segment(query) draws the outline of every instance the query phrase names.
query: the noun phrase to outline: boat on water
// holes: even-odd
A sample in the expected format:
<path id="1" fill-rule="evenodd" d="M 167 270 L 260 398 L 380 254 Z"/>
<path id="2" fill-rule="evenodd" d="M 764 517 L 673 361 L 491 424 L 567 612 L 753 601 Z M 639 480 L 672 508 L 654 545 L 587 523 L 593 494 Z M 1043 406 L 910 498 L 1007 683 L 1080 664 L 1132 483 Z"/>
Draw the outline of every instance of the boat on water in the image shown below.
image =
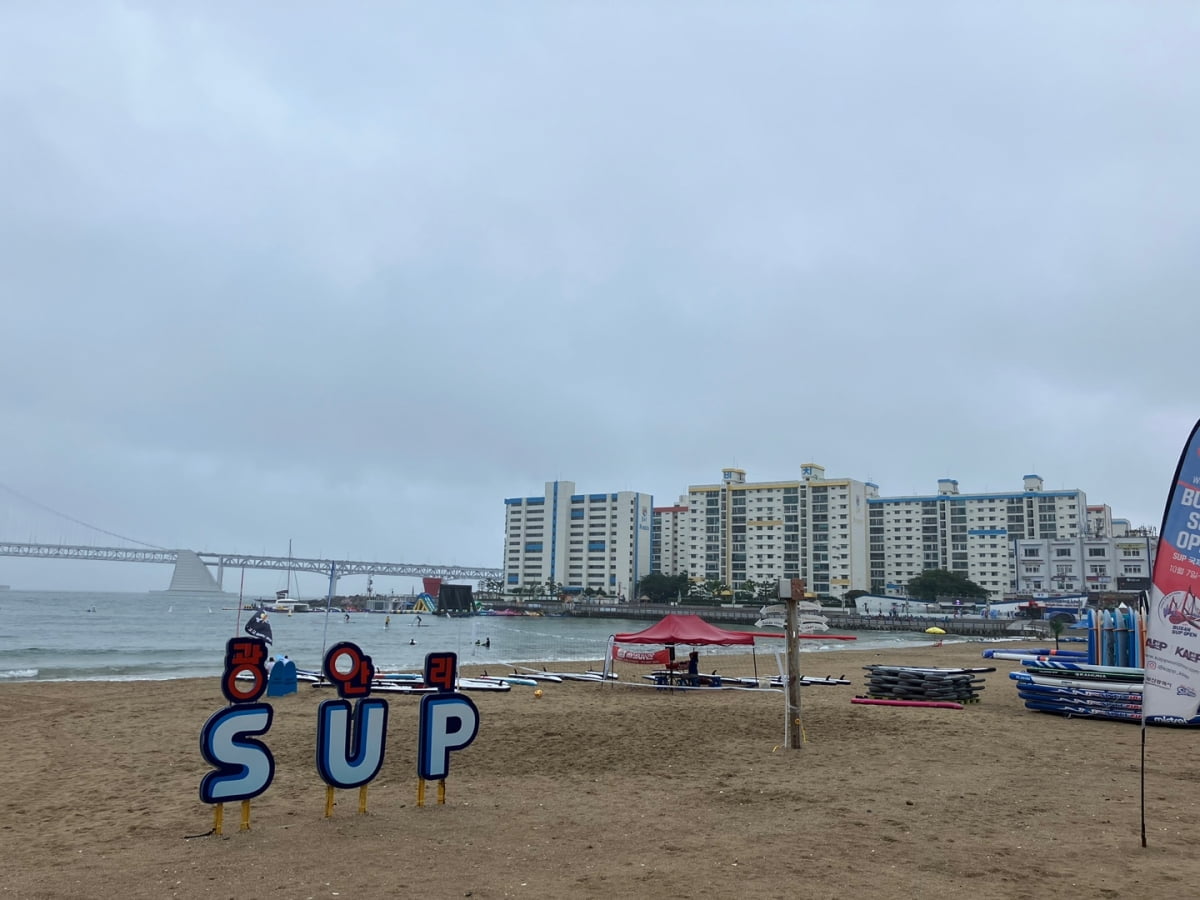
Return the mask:
<path id="1" fill-rule="evenodd" d="M 312 612 L 312 607 L 306 602 L 284 599 L 279 599 L 263 607 L 269 612 L 288 614 L 308 612 Z"/>
<path id="2" fill-rule="evenodd" d="M 312 606 L 308 603 L 292 599 L 292 592 L 294 579 L 291 562 L 292 558 L 292 543 L 289 539 L 288 556 L 287 581 L 284 588 L 277 590 L 274 601 L 260 601 L 260 608 L 264 609 L 269 612 L 280 613 L 287 615 L 312 611 Z"/>
<path id="3" fill-rule="evenodd" d="M 797 601 L 796 606 L 797 632 L 801 634 L 815 634 L 829 631 L 828 619 L 822 614 L 822 607 L 817 603 L 809 601 Z M 760 617 L 755 623 L 756 628 L 786 628 L 787 608 L 786 604 L 770 604 L 762 607 L 759 612 Z"/>

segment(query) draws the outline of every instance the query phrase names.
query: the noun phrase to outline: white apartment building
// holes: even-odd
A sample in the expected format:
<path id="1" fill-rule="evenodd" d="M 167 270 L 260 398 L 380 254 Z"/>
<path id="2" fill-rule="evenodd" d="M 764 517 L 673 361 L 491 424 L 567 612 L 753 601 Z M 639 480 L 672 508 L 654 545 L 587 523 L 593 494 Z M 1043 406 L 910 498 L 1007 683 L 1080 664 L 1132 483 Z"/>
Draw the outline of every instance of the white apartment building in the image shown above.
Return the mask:
<path id="1" fill-rule="evenodd" d="M 868 500 L 877 495 L 877 486 L 849 479 L 826 479 L 824 467 L 809 462 L 801 466 L 801 480 L 747 483 L 744 469 L 723 468 L 721 483 L 689 486 L 686 507 L 688 546 L 685 569 L 694 581 L 720 581 L 736 591 L 749 581 L 759 584 L 785 578 L 804 577 L 813 593 L 839 595 L 855 587 L 869 587 L 869 575 L 866 534 Z"/>
<path id="2" fill-rule="evenodd" d="M 1022 491 L 960 495 L 956 479 L 939 479 L 937 495 L 869 498 L 870 586 L 873 593 L 903 594 L 907 582 L 928 569 L 943 569 L 959 574 L 987 589 L 996 601 L 1014 587 L 1012 553 L 1013 541 L 1077 539 L 1087 528 L 1086 494 L 1079 490 L 1046 491 L 1039 475 L 1026 475 Z"/>
<path id="3" fill-rule="evenodd" d="M 1106 536 L 1115 534 L 1117 529 L 1122 527 L 1122 522 L 1127 531 L 1128 527 L 1127 520 L 1113 520 L 1111 507 L 1106 504 L 1100 505 L 1088 505 L 1087 510 L 1087 518 L 1086 533 L 1092 536 Z"/>
<path id="4" fill-rule="evenodd" d="M 581 494 L 575 492 L 575 483 L 567 481 L 545 482 L 545 496 L 506 499 L 504 573 L 506 590 L 551 584 L 564 593 L 580 593 L 590 588 L 610 596 L 628 597 L 637 581 L 650 572 L 652 496 L 631 491 Z"/>
<path id="5" fill-rule="evenodd" d="M 1102 535 L 1093 533 L 1065 539 L 1015 540 L 1013 546 L 1015 576 L 1013 590 L 1020 594 L 1055 593 L 1104 593 L 1119 592 L 1136 593 L 1150 588 L 1157 538 L 1146 529 L 1135 531 L 1129 528 L 1127 520 L 1111 520 L 1112 531 Z"/>
<path id="6" fill-rule="evenodd" d="M 652 508 L 651 557 L 650 571 L 669 576 L 677 575 L 687 570 L 688 538 L 687 497 L 683 495 L 675 506 L 657 507 Z"/>

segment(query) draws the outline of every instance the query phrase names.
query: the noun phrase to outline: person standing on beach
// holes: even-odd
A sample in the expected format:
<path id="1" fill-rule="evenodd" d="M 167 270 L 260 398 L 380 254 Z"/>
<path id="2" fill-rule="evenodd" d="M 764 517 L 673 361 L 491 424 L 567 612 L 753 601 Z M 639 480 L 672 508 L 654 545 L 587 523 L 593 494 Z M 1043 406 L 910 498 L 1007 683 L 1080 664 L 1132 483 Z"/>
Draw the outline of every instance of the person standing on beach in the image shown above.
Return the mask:
<path id="1" fill-rule="evenodd" d="M 694 650 L 689 653 L 687 670 L 688 676 L 688 684 L 694 686 L 698 685 L 698 651 Z"/>

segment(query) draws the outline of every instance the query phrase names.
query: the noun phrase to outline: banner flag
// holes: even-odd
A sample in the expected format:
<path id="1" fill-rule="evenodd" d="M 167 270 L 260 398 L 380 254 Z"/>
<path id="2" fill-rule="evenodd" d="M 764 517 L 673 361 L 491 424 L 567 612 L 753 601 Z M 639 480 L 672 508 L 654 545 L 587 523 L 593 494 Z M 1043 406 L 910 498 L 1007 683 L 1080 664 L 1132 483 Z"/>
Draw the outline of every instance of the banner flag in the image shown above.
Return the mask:
<path id="1" fill-rule="evenodd" d="M 1200 707 L 1200 593 L 1200 421 L 1193 428 L 1177 468 L 1163 517 L 1146 616 L 1145 671 L 1142 707 L 1144 721 L 1171 724 L 1195 723 Z"/>

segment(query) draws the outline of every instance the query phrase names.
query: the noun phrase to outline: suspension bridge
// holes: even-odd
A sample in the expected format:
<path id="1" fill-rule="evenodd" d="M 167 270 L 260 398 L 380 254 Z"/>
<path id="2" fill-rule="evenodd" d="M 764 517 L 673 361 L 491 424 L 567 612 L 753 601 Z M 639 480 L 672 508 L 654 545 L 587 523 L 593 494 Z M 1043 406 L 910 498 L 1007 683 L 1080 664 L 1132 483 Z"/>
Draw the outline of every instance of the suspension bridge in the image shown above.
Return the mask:
<path id="1" fill-rule="evenodd" d="M 0 542 L 0 556 L 25 558 L 170 564 L 174 567 L 168 591 L 188 594 L 222 592 L 225 570 L 258 569 L 317 573 L 333 579 L 351 575 L 414 577 L 439 577 L 444 579 L 482 582 L 501 579 L 502 570 L 497 568 L 290 557 L 139 547 L 122 547 Z"/>

